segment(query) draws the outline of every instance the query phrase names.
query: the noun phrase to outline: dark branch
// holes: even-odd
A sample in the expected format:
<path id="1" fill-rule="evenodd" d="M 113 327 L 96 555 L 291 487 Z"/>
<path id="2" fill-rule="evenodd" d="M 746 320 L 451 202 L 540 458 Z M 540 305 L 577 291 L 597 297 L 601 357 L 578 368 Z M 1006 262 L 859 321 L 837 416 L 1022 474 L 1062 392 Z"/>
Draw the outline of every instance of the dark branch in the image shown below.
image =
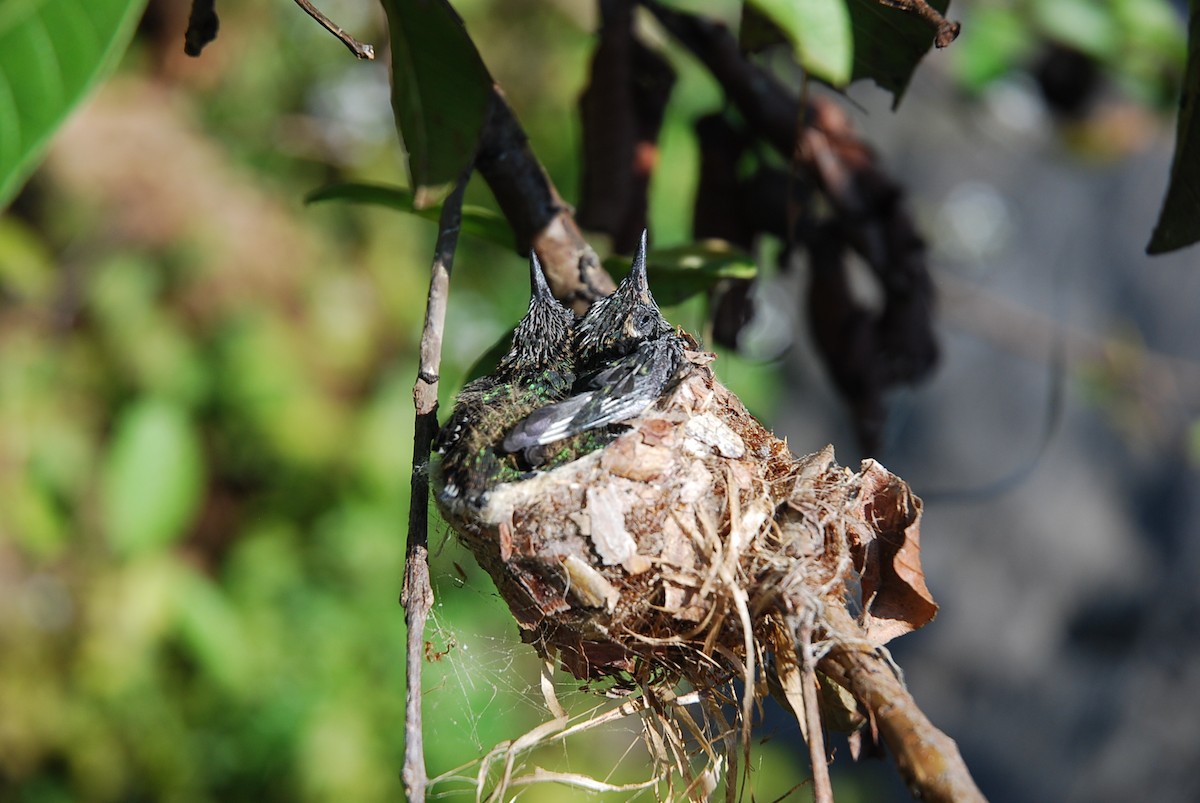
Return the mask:
<path id="1" fill-rule="evenodd" d="M 215 0 L 193 0 L 192 7 L 185 36 L 185 44 L 184 51 L 189 56 L 198 57 L 206 45 L 215 40 L 219 27 L 219 21 L 215 9 Z"/>
<path id="2" fill-rule="evenodd" d="M 528 144 L 528 138 L 498 87 L 494 90 L 491 111 L 483 132 L 475 166 L 487 182 L 497 202 L 516 234 L 518 252 L 527 254 L 531 247 L 538 252 L 555 296 L 582 312 L 594 301 L 612 292 L 616 285 L 602 267 L 598 256 L 584 238 L 569 206 L 561 198 Z"/>
<path id="3" fill-rule="evenodd" d="M 699 59 L 723 88 L 727 97 L 745 118 L 750 130 L 757 132 L 787 159 L 791 156 L 801 107 L 798 101 L 790 96 L 787 89 L 772 75 L 744 58 L 737 41 L 728 28 L 721 23 L 698 16 L 675 11 L 650 0 L 644 0 L 643 5 L 650 10 L 668 32 Z"/>
<path id="4" fill-rule="evenodd" d="M 703 62 L 747 123 L 745 128 L 795 164 L 803 178 L 827 198 L 834 214 L 829 226 L 866 260 L 884 288 L 885 303 L 882 315 L 862 318 L 863 325 L 853 330 L 872 340 L 851 368 L 867 367 L 874 376 L 875 392 L 848 396 L 857 418 L 868 424 L 864 410 L 883 413 L 881 392 L 897 384 L 914 382 L 929 374 L 937 360 L 937 347 L 932 328 L 933 287 L 927 269 L 924 242 L 904 204 L 902 188 L 885 170 L 871 148 L 862 140 L 841 108 L 829 99 L 817 96 L 803 104 L 773 75 L 744 57 L 733 34 L 722 24 L 698 16 L 677 12 L 650 0 L 642 2 L 672 35 Z M 813 250 L 815 228 L 810 220 L 794 231 L 796 218 L 781 235 L 789 245 L 802 244 Z M 827 365 L 836 356 L 824 354 Z M 873 427 L 883 426 L 878 415 Z"/>

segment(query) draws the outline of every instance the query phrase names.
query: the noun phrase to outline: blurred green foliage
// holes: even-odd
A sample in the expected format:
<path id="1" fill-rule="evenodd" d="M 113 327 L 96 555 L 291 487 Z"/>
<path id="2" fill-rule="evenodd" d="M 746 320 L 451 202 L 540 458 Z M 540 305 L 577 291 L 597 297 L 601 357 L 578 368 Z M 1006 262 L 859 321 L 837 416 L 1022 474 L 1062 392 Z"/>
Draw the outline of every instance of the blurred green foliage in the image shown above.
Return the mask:
<path id="1" fill-rule="evenodd" d="M 1187 27 L 1169 0 L 982 0 L 973 4 L 955 4 L 953 12 L 964 16 L 963 32 L 957 45 L 948 51 L 958 80 L 970 91 L 978 91 L 994 81 L 1030 66 L 1047 42 L 1072 49 L 1092 59 L 1126 91 L 1141 102 L 1166 109 L 1177 104 L 1187 45 Z"/>
<path id="2" fill-rule="evenodd" d="M 83 115 L 0 225 L 0 799 L 32 802 L 78 800 L 397 800 L 403 744 L 404 627 L 399 605 L 412 442 L 412 382 L 434 226 L 409 215 L 348 205 L 301 206 L 305 193 L 337 181 L 403 182 L 383 67 L 357 62 L 290 4 L 222 4 L 222 34 L 198 62 L 183 60 L 180 6 L 156 1 L 113 86 Z M 537 689 L 537 661 L 483 574 L 439 526 L 434 533 L 435 608 L 425 669 L 426 752 L 433 776 L 467 764 L 548 718 Z M 578 181 L 576 96 L 584 84 L 594 22 L 579 5 L 475 0 L 455 4 L 565 198 L 575 198 Z M 441 392 L 447 406 L 470 365 L 521 316 L 526 304 L 525 261 L 486 242 L 463 238 L 456 262 Z M 650 202 L 656 248 L 688 243 L 697 157 L 691 121 L 722 103 L 711 79 L 689 56 L 669 53 L 681 76 L 668 111 Z M 617 728 L 598 735 L 589 749 L 547 748 L 536 761 L 620 783 L 646 777 L 635 733 Z M 768 418 L 780 391 L 773 368 L 724 355 L 715 367 L 755 412 Z M 780 740 L 755 747 L 755 789 L 761 800 L 780 796 L 803 778 L 793 747 Z M 361 38 L 381 44 L 386 38 L 373 4 L 330 3 L 324 9 Z M 668 312 L 673 321 L 700 332 L 702 309 L 694 302 Z M 598 704 L 560 677 L 560 691 L 575 712 Z M 562 800 L 561 787 L 525 789 L 525 800 Z M 473 182 L 467 201 L 491 208 L 488 191 Z M 102 111 L 129 126 L 113 134 Z M 163 141 L 170 157 L 145 164 Z M 134 138 L 133 159 L 120 146 Z"/>
<path id="3" fill-rule="evenodd" d="M 302 206 L 305 193 L 338 179 L 401 182 L 404 173 L 387 104 L 385 71 L 356 61 L 289 4 L 222 9 L 222 34 L 197 62 L 181 58 L 179 28 L 144 26 L 113 85 L 80 118 L 0 224 L 0 796 L 7 800 L 397 800 L 403 744 L 404 628 L 399 604 L 412 441 L 412 381 L 434 225 L 410 216 L 346 205 Z M 484 575 L 438 525 L 434 532 L 436 600 L 426 671 L 427 762 L 434 776 L 476 759 L 544 720 L 536 660 Z M 532 27 L 557 27 L 540 38 L 536 59 L 502 61 L 500 71 L 541 155 L 567 193 L 576 182 L 570 111 L 586 67 L 589 20 L 562 16 L 548 22 L 542 8 L 483 3 L 462 8 L 485 41 L 520 50 Z M 447 405 L 469 365 L 524 312 L 524 260 L 489 243 L 465 239 L 458 254 L 441 395 Z M 646 777 L 642 753 L 626 754 L 636 732 L 600 735 L 600 749 L 569 752 L 572 771 L 628 781 Z M 132 136 L 147 156 L 161 138 L 173 164 L 125 165 L 99 177 L 88 169 L 124 158 L 120 139 Z M 330 6 L 340 21 L 381 42 L 379 20 Z M 586 711 L 598 701 L 559 679 L 568 704 Z M 770 788 L 798 781 L 795 769 L 774 772 Z M 563 789 L 549 786 L 525 797 L 558 801 Z M 131 127 L 106 133 L 104 108 Z M 486 189 L 472 185 L 469 199 L 491 207 Z M 164 2 L 150 10 L 173 22 Z M 552 748 L 541 763 L 562 761 Z"/>

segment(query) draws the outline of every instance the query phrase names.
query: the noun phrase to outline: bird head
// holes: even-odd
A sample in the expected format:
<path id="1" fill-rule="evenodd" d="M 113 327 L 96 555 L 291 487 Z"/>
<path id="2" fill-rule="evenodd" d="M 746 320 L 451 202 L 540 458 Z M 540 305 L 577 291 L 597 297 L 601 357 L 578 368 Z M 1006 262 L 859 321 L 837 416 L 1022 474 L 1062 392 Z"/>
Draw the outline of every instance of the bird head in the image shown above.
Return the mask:
<path id="1" fill-rule="evenodd" d="M 530 269 L 531 296 L 527 312 L 515 328 L 511 348 L 500 363 L 498 371 L 557 368 L 570 359 L 572 339 L 575 316 L 556 299 L 551 292 L 536 253 L 531 252 Z"/>
<path id="2" fill-rule="evenodd" d="M 644 231 L 630 272 L 613 294 L 595 303 L 578 325 L 576 331 L 576 357 L 583 361 L 628 353 L 644 341 L 672 332 L 671 326 L 662 315 L 649 289 L 646 263 L 647 237 Z"/>

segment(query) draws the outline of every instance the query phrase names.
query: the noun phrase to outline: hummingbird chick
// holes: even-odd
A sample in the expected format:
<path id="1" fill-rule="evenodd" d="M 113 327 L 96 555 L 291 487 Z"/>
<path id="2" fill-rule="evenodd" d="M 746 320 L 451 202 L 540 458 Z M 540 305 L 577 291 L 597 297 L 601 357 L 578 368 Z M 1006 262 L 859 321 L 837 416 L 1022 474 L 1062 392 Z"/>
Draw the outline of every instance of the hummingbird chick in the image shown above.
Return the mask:
<path id="1" fill-rule="evenodd" d="M 630 272 L 613 294 L 596 302 L 576 327 L 574 337 L 575 364 L 578 375 L 570 397 L 533 411 L 512 429 L 504 439 L 503 448 L 509 452 L 529 451 L 584 432 L 635 417 L 657 401 L 673 382 L 683 360 L 683 341 L 662 315 L 649 290 L 646 268 L 646 236 L 644 232 Z"/>
<path id="2" fill-rule="evenodd" d="M 531 295 L 528 311 L 515 328 L 510 348 L 492 374 L 468 382 L 458 394 L 453 411 L 439 432 L 434 446 L 441 459 L 434 471 L 439 500 L 445 504 L 465 503 L 479 506 L 490 488 L 499 482 L 519 477 L 522 473 L 513 460 L 494 448 L 506 429 L 538 408 L 564 398 L 574 383 L 572 332 L 576 317 L 553 297 L 536 254 L 531 253 L 530 277 Z"/>

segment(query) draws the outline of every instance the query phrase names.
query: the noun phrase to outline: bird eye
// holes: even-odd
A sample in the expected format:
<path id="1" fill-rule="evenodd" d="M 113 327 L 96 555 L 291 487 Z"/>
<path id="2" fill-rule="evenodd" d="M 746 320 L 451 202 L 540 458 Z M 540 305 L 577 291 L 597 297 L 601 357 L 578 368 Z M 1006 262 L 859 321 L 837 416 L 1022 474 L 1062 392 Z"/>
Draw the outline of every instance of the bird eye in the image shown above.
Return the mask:
<path id="1" fill-rule="evenodd" d="M 654 329 L 654 325 L 656 321 L 656 316 L 653 310 L 643 308 L 635 312 L 634 317 L 634 324 L 635 328 L 639 334 L 648 334 Z"/>

